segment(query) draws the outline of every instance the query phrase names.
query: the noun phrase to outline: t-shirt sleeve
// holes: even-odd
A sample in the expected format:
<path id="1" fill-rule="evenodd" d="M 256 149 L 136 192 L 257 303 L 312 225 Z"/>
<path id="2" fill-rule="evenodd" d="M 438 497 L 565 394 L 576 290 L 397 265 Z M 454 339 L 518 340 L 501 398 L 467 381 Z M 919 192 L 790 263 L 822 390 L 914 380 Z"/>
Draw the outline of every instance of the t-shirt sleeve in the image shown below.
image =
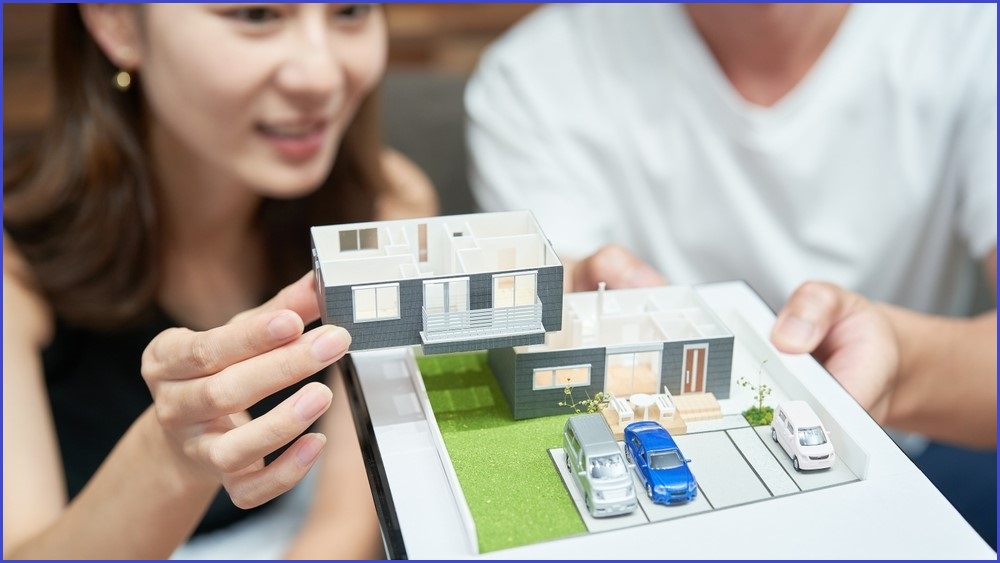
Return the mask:
<path id="1" fill-rule="evenodd" d="M 962 195 L 958 211 L 964 237 L 972 254 L 978 258 L 984 258 L 989 251 L 996 247 L 997 219 L 997 61 L 996 4 L 981 7 L 992 15 L 972 22 L 969 37 L 971 63 L 968 68 L 969 81 L 962 104 L 962 114 L 958 131 L 958 153 L 959 179 Z"/>
<path id="2" fill-rule="evenodd" d="M 471 76 L 465 92 L 466 138 L 469 154 L 469 181 L 478 206 L 482 211 L 532 210 L 559 256 L 576 259 L 586 257 L 610 239 L 609 205 L 614 205 L 612 188 L 602 184 L 595 162 L 587 158 L 587 142 L 569 119 L 571 115 L 587 115 L 587 98 L 570 94 L 582 78 L 577 71 L 570 38 L 557 12 L 565 7 L 550 6 L 537 12 L 488 50 Z"/>

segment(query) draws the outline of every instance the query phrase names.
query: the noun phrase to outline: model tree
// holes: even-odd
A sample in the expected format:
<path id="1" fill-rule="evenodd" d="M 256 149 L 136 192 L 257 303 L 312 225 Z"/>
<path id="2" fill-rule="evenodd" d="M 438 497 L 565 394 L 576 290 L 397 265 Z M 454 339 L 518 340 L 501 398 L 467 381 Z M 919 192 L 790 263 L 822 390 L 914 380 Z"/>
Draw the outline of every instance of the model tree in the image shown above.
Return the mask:
<path id="1" fill-rule="evenodd" d="M 747 409 L 742 413 L 746 420 L 753 426 L 761 426 L 770 424 L 773 418 L 773 408 L 769 406 L 765 408 L 764 403 L 765 398 L 771 395 L 773 391 L 771 387 L 765 384 L 761 383 L 761 376 L 766 359 L 764 359 L 761 363 L 757 373 L 757 381 L 756 385 L 752 383 L 745 377 L 741 377 L 736 383 L 742 387 L 747 388 L 753 393 L 756 404 Z"/>
<path id="2" fill-rule="evenodd" d="M 573 396 L 572 387 L 568 385 L 564 389 L 564 400 L 559 402 L 558 405 L 567 407 L 573 410 L 575 414 L 590 413 L 599 413 L 608 406 L 609 397 L 603 392 L 597 392 L 592 398 L 585 392 L 587 398 L 576 401 Z"/>

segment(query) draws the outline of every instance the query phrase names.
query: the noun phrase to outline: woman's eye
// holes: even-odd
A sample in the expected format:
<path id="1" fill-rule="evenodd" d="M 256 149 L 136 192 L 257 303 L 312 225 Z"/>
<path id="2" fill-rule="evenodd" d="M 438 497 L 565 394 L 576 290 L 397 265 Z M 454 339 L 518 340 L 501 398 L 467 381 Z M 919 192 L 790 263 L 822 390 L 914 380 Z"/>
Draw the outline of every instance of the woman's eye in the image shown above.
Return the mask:
<path id="1" fill-rule="evenodd" d="M 265 7 L 246 7 L 233 10 L 229 13 L 230 17 L 239 21 L 254 24 L 263 24 L 272 22 L 278 19 L 279 15 L 277 11 L 271 8 Z"/>
<path id="2" fill-rule="evenodd" d="M 337 17 L 341 19 L 359 19 L 364 17 L 371 12 L 373 8 L 372 4 L 349 4 L 337 11 Z"/>

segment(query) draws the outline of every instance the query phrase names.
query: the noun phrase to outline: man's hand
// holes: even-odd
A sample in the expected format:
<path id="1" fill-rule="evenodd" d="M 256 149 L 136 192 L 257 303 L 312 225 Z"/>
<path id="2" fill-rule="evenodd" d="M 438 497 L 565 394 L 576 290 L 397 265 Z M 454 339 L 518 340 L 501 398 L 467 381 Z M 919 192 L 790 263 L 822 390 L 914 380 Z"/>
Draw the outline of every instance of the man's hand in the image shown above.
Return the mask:
<path id="1" fill-rule="evenodd" d="M 622 289 L 666 285 L 666 279 L 659 273 L 627 249 L 619 245 L 607 245 L 602 247 L 592 255 L 578 262 L 564 261 L 568 271 L 566 277 L 568 284 L 567 291 L 597 291 L 599 282 L 606 282 L 606 289 Z"/>
<path id="2" fill-rule="evenodd" d="M 812 353 L 860 404 L 880 423 L 885 423 L 900 364 L 899 345 L 889 319 L 881 307 L 856 294 L 830 283 L 813 281 L 805 283 L 794 292 L 778 315 L 771 337 L 772 344 L 785 353 Z"/>

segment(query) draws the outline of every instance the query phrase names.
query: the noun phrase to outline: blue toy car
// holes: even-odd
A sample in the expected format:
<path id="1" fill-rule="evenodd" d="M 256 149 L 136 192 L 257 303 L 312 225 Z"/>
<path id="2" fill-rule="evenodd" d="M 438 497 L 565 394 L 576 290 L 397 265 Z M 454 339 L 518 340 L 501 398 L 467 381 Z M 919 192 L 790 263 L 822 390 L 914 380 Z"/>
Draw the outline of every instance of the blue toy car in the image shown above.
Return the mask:
<path id="1" fill-rule="evenodd" d="M 627 460 L 634 464 L 636 472 L 645 488 L 647 494 L 653 502 L 666 505 L 685 503 L 694 499 L 697 494 L 697 483 L 688 466 L 690 460 L 685 459 L 668 431 L 655 421 L 642 421 L 629 424 L 624 431 L 625 450 Z"/>

